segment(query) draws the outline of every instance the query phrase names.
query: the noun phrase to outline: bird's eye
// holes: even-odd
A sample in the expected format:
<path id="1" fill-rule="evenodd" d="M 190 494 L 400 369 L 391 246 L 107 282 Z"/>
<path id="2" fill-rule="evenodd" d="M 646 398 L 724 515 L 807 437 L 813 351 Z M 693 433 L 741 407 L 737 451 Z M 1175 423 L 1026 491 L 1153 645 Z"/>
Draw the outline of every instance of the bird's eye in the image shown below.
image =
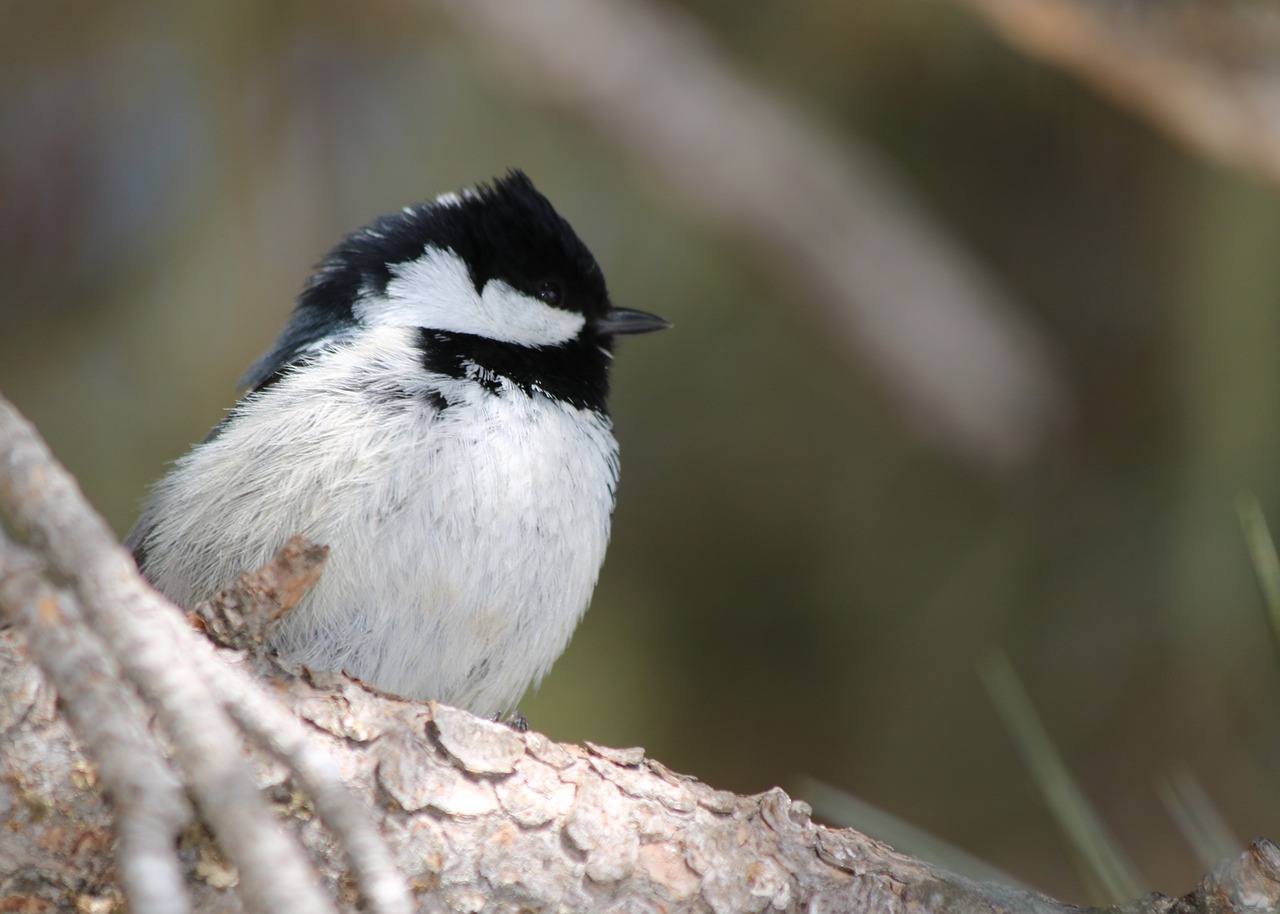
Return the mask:
<path id="1" fill-rule="evenodd" d="M 563 286 L 558 282 L 554 280 L 545 280 L 537 284 L 535 291 L 536 296 L 545 303 L 551 305 L 559 305 L 563 298 L 564 293 Z"/>

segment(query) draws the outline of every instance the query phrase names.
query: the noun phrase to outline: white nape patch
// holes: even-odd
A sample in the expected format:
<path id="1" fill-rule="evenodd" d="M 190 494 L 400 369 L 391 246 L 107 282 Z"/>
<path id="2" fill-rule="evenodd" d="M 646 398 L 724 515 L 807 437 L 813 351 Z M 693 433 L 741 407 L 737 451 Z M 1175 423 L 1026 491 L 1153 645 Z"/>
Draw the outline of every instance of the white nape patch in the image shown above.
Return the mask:
<path id="1" fill-rule="evenodd" d="M 504 342 L 533 347 L 557 345 L 575 338 L 585 325 L 585 316 L 550 306 L 535 298 L 523 294 L 501 280 L 490 280 L 478 295 L 463 260 L 451 250 L 430 249 L 419 259 L 391 266 L 392 277 L 384 295 L 365 293 L 354 306 L 356 317 L 367 326 L 411 327 L 472 334 Z"/>
<path id="2" fill-rule="evenodd" d="M 446 192 L 439 195 L 435 198 L 434 203 L 441 206 L 450 207 L 460 206 L 465 200 L 476 200 L 480 199 L 480 195 L 476 192 L 474 188 L 465 188 L 456 192 Z"/>

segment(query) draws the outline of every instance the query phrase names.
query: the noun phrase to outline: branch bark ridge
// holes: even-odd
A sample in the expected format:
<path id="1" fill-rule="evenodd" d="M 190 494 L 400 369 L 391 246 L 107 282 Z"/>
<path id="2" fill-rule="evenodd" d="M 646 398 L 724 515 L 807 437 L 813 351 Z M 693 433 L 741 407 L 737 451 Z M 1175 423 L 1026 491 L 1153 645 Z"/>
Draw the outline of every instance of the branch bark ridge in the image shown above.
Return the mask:
<path id="1" fill-rule="evenodd" d="M 857 833 L 814 824 L 808 807 L 777 789 L 741 797 L 673 772 L 638 749 L 557 743 L 536 732 L 523 733 L 434 702 L 414 703 L 383 694 L 339 674 L 282 667 L 262 650 L 261 630 L 220 649 L 185 625 L 178 610 L 150 591 L 28 424 L 0 397 L 0 507 L 39 550 L 34 554 L 0 534 L 0 610 L 15 627 L 0 634 L 0 910 L 118 910 L 123 882 L 134 912 L 353 910 L 361 900 L 373 911 L 409 911 L 406 876 L 420 910 L 507 911 L 511 910 L 749 912 L 1002 912 L 1066 914 L 1083 910 L 1023 890 L 963 880 Z M 1280 848 L 1262 840 L 1212 873 L 1192 895 L 1176 900 L 1155 896 L 1125 907 L 1127 914 L 1199 914 L 1280 910 Z M 293 542 L 275 563 L 246 577 L 198 615 L 212 633 L 224 626 L 265 627 L 298 592 L 292 577 L 315 573 L 325 553 Z M 152 778 L 119 778 L 119 736 L 98 733 L 117 707 L 128 711 L 118 724 L 157 770 Z M 219 846 L 199 827 L 184 830 L 185 807 L 174 801 L 174 774 L 194 793 Z M 154 707 L 177 764 L 171 769 L 145 719 Z M 64 590 L 44 579 L 45 562 L 73 586 Z M 200 755 L 214 738 L 227 740 L 213 761 Z M 62 718 L 48 684 L 56 685 L 69 714 Z M 141 792 L 136 819 L 122 797 Z M 113 699 L 95 720 L 103 696 Z M 69 655 L 83 668 L 64 668 Z M 189 895 L 172 888 L 180 877 Z"/>

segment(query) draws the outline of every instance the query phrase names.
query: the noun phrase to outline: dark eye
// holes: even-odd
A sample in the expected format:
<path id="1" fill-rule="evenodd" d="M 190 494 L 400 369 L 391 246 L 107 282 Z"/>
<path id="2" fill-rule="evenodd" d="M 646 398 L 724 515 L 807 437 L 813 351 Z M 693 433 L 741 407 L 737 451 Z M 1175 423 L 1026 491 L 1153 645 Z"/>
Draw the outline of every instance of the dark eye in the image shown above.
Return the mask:
<path id="1" fill-rule="evenodd" d="M 558 305 L 562 302 L 564 295 L 564 290 L 562 284 L 554 280 L 544 280 L 537 284 L 535 291 L 536 296 L 541 300 L 546 303 L 553 306 Z"/>

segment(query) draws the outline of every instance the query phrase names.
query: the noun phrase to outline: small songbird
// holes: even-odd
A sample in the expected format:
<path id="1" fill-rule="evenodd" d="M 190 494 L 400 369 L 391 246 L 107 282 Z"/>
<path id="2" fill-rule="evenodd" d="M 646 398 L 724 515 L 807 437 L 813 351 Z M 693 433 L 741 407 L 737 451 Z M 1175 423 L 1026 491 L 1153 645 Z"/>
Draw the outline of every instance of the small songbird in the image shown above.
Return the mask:
<path id="1" fill-rule="evenodd" d="M 511 710 L 529 685 L 537 683 L 563 651 L 589 602 L 604 557 L 618 478 L 618 451 L 606 405 L 613 337 L 664 329 L 669 323 L 649 313 L 612 307 L 600 268 L 582 241 L 523 173 L 515 170 L 499 180 L 384 216 L 346 238 L 318 265 L 275 344 L 241 379 L 248 391 L 223 420 L 158 483 L 127 541 L 144 576 L 177 604 L 190 608 L 246 569 L 258 568 L 294 533 L 332 548 L 318 585 L 281 621 L 271 645 L 283 658 L 320 670 L 345 672 L 383 690 L 414 699 L 432 698 L 488 716 Z"/>

